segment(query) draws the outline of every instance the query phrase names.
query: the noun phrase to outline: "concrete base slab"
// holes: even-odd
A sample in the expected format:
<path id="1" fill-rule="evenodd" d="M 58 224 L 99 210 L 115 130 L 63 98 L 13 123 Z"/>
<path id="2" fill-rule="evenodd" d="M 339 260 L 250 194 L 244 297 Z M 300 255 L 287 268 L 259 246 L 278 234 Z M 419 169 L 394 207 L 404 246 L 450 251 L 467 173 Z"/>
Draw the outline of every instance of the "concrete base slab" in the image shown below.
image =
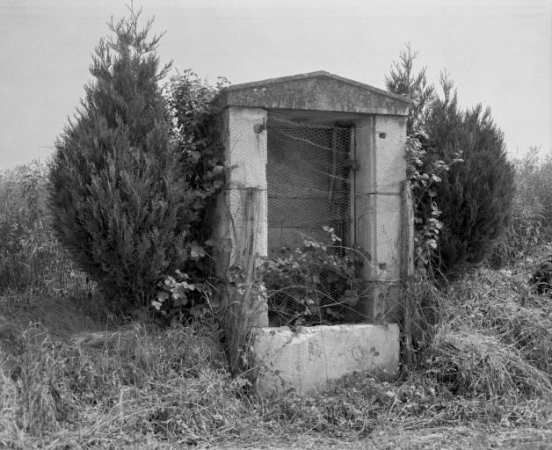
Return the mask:
<path id="1" fill-rule="evenodd" d="M 273 328 L 263 328 L 256 331 L 253 347 L 256 364 L 260 369 L 257 381 L 257 386 L 260 394 L 278 393 L 290 388 L 294 388 L 302 392 L 308 392 L 326 387 L 329 381 L 357 371 L 372 371 L 394 377 L 398 374 L 400 345 L 398 324 L 377 325 L 369 324 L 350 325 L 299 327 L 295 333 L 287 327 Z"/>

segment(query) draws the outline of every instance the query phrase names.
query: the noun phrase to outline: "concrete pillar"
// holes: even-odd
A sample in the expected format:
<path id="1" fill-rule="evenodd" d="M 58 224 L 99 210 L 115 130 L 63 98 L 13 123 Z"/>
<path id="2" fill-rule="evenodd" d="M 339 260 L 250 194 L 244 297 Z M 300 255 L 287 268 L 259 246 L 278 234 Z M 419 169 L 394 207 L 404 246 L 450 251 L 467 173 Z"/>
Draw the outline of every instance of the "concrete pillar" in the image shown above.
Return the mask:
<path id="1" fill-rule="evenodd" d="M 228 276 L 230 269 L 239 267 L 243 270 L 241 283 L 252 284 L 255 280 L 255 271 L 260 262 L 260 257 L 267 257 L 267 190 L 266 167 L 267 159 L 266 110 L 258 108 L 248 108 L 228 107 L 223 112 L 223 138 L 225 158 L 228 168 L 226 174 L 226 188 L 218 199 L 213 234 L 217 243 L 217 250 L 215 254 L 217 274 L 223 278 Z M 268 326 L 266 299 L 255 290 L 246 289 L 242 294 L 228 295 L 239 301 L 240 296 L 245 296 L 255 291 L 254 298 L 243 298 L 243 314 L 256 317 L 243 317 L 243 322 L 256 327 Z"/>
<path id="2" fill-rule="evenodd" d="M 369 255 L 369 260 L 365 261 L 363 275 L 369 283 L 369 293 L 359 308 L 359 312 L 369 320 L 377 322 L 398 320 L 396 307 L 401 287 L 400 277 L 401 265 L 401 182 L 406 178 L 405 144 L 406 140 L 406 118 L 398 116 L 370 116 L 356 122 L 356 160 L 360 164 L 355 176 L 356 230 L 357 242 Z"/>

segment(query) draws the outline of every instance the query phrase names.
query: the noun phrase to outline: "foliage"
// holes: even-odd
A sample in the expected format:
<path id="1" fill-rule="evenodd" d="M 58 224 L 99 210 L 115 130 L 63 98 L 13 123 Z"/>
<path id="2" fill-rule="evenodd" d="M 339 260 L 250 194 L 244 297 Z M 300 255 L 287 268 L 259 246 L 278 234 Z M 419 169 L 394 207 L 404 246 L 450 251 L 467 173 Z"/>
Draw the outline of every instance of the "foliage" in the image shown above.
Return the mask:
<path id="1" fill-rule="evenodd" d="M 171 139 L 181 155 L 180 163 L 184 170 L 184 175 L 188 181 L 190 191 L 194 197 L 192 208 L 197 217 L 189 230 L 188 238 L 189 242 L 190 258 L 183 266 L 174 272 L 175 276 L 167 273 L 160 283 L 157 297 L 151 304 L 168 319 L 178 316 L 182 318 L 189 317 L 196 318 L 205 316 L 206 312 L 211 310 L 212 288 L 207 281 L 211 276 L 209 259 L 211 230 L 207 223 L 207 215 L 213 206 L 214 200 L 224 185 L 224 173 L 225 169 L 223 147 L 218 131 L 218 110 L 212 101 L 219 91 L 229 83 L 223 77 L 213 86 L 201 79 L 189 69 L 182 73 L 172 77 L 166 87 L 166 98 L 172 122 Z"/>
<path id="2" fill-rule="evenodd" d="M 253 362 L 255 356 L 252 352 L 252 345 L 255 338 L 254 329 L 259 326 L 259 321 L 266 312 L 266 302 L 267 294 L 261 271 L 254 273 L 247 271 L 240 265 L 234 265 L 228 269 L 221 291 L 217 293 L 221 303 L 219 311 L 219 315 L 224 331 L 224 342 L 230 369 L 232 375 L 245 377 L 250 383 L 248 387 L 252 386 L 257 369 Z"/>
<path id="3" fill-rule="evenodd" d="M 439 219 L 441 212 L 436 201 L 436 185 L 442 180 L 438 174 L 449 169 L 449 166 L 442 161 L 435 161 L 432 166 L 423 163 L 427 153 L 423 148 L 421 141 L 418 137 L 407 136 L 406 151 L 408 178 L 413 194 L 414 226 L 415 266 L 419 274 L 426 276 L 433 273 L 433 260 L 438 248 L 438 244 L 442 223 Z"/>
<path id="4" fill-rule="evenodd" d="M 445 96 L 434 103 L 428 125 L 428 154 L 431 159 L 450 162 L 460 154 L 464 163 L 453 165 L 448 172 L 442 174 L 442 182 L 436 186 L 436 195 L 439 200 L 442 213 L 441 218 L 443 225 L 439 250 L 439 264 L 444 272 L 451 272 L 467 263 L 471 264 L 480 262 L 491 252 L 494 241 L 501 235 L 510 219 L 511 205 L 515 190 L 514 179 L 514 168 L 507 156 L 502 133 L 492 120 L 490 109 L 483 110 L 481 104 L 463 112 L 459 110 L 452 82 L 443 77 L 441 82 Z"/>
<path id="5" fill-rule="evenodd" d="M 330 245 L 308 238 L 304 239 L 302 247 L 294 249 L 283 248 L 278 255 L 266 260 L 260 270 L 267 289 L 268 298 L 269 316 L 273 326 L 325 324 L 341 322 L 354 316 L 354 308 L 366 288 L 360 272 L 365 257 L 358 248 L 345 248 L 340 245 L 341 239 L 335 235 L 333 229 L 324 227 L 329 237 Z"/>
<path id="6" fill-rule="evenodd" d="M 495 267 L 504 266 L 530 253 L 540 246 L 552 240 L 552 172 L 552 154 L 540 156 L 539 148 L 533 146 L 523 157 L 514 160 L 516 192 L 512 204 L 512 218 L 508 225 L 504 234 L 496 243 L 489 262 Z"/>
<path id="7" fill-rule="evenodd" d="M 485 442 L 512 443 L 514 437 L 520 442 L 543 442 L 550 439 L 552 348 L 551 303 L 529 291 L 524 306 L 519 303 L 525 292 L 528 268 L 520 264 L 507 270 L 494 271 L 480 267 L 442 289 L 443 316 L 432 344 L 420 352 L 420 366 L 395 381 L 383 380 L 372 374 L 356 373 L 328 382 L 327 387 L 311 394 L 290 390 L 274 396 L 250 397 L 243 395 L 247 380 L 229 377 L 226 357 L 218 341 L 218 330 L 198 325 L 161 328 L 134 323 L 106 332 L 103 323 L 90 323 L 58 341 L 50 336 L 62 322 L 85 323 L 84 318 L 49 316 L 40 323 L 21 319 L 22 327 L 0 315 L 0 445 L 15 449 L 48 447 L 145 448 L 175 449 L 187 446 L 235 446 L 255 448 L 272 444 L 289 448 L 318 447 L 347 441 L 350 446 L 371 444 L 378 449 L 399 441 L 410 448 L 425 448 L 430 444 L 449 448 L 486 448 L 478 444 L 484 435 Z M 459 443 L 450 447 L 451 436 Z"/>
<path id="8" fill-rule="evenodd" d="M 524 159 L 516 161 L 516 168 L 519 173 L 517 182 L 518 190 L 523 193 L 523 201 L 528 202 L 531 200 L 540 202 L 542 206 L 542 212 L 541 225 L 547 232 L 551 232 L 552 225 L 552 150 L 542 155 L 539 147 L 532 147 Z"/>
<path id="9" fill-rule="evenodd" d="M 127 310 L 146 305 L 154 298 L 158 281 L 164 276 L 184 267 L 194 256 L 190 229 L 201 218 L 195 205 L 199 196 L 188 177 L 189 168 L 184 163 L 187 157 L 170 139 L 171 123 L 169 111 L 158 84 L 169 68 L 159 68 L 159 58 L 156 53 L 160 36 L 147 40 L 153 21 L 148 21 L 143 29 L 138 28 L 140 13 L 130 9 L 130 16 L 108 26 L 115 36 L 100 40 L 90 70 L 96 81 L 85 86 L 86 96 L 74 121 L 70 122 L 56 144 L 56 150 L 50 169 L 50 204 L 53 216 L 53 227 L 58 237 L 80 267 L 91 276 L 116 307 Z"/>
<path id="10" fill-rule="evenodd" d="M 216 195 L 224 186 L 224 173 L 225 169 L 223 147 L 218 128 L 219 109 L 211 102 L 219 92 L 228 84 L 226 79 L 220 78 L 214 86 L 203 80 L 190 70 L 172 77 L 166 88 L 166 97 L 172 120 L 171 137 L 182 155 L 183 163 L 187 170 L 186 175 L 195 196 L 195 201 L 193 207 L 198 213 L 197 225 L 190 230 L 194 239 L 193 257 L 198 260 L 205 256 L 209 247 L 210 229 L 205 226 L 205 217 L 211 206 Z"/>
<path id="11" fill-rule="evenodd" d="M 157 311 L 170 323 L 175 320 L 179 322 L 184 322 L 189 319 L 194 320 L 203 319 L 210 313 L 212 313 L 212 305 L 210 299 L 212 298 L 213 290 L 210 284 L 203 280 L 199 279 L 193 281 L 189 275 L 176 269 L 175 276 L 166 276 L 163 280 L 158 283 L 158 291 L 156 300 L 151 301 L 153 308 Z"/>
<path id="12" fill-rule="evenodd" d="M 411 50 L 410 44 L 406 44 L 406 50 L 399 53 L 399 61 L 393 62 L 390 73 L 385 76 L 385 84 L 387 89 L 396 94 L 407 96 L 411 101 L 407 123 L 407 135 L 413 137 L 421 132 L 423 133 L 431 110 L 431 106 L 436 98 L 436 94 L 434 86 L 428 82 L 425 68 L 416 74 L 414 72 L 414 61 L 418 53 Z"/>
<path id="13" fill-rule="evenodd" d="M 506 156 L 502 133 L 492 121 L 489 108 L 484 111 L 481 105 L 466 111 L 460 111 L 453 84 L 445 74 L 441 76 L 442 96 L 437 95 L 432 85 L 428 84 L 424 68 L 418 75 L 413 75 L 413 63 L 417 55 L 407 45 L 407 51 L 400 54 L 400 62 L 394 64 L 386 81 L 387 88 L 395 93 L 410 96 L 413 100 L 408 126 L 409 139 L 407 149 L 410 179 L 414 194 L 417 267 L 427 268 L 432 260 L 436 262 L 435 269 L 447 274 L 467 263 L 478 263 L 491 251 L 493 242 L 499 237 L 508 221 L 514 191 L 513 168 Z"/>
<path id="14" fill-rule="evenodd" d="M 409 372 L 420 368 L 426 351 L 432 344 L 443 318 L 442 314 L 445 298 L 433 281 L 424 277 L 411 281 L 402 292 L 402 302 L 404 306 L 404 312 L 402 324 L 402 337 L 401 362 L 405 371 Z"/>
<path id="15" fill-rule="evenodd" d="M 65 290 L 78 278 L 66 253 L 56 240 L 51 227 L 51 220 L 46 203 L 47 170 L 44 164 L 38 161 L 3 171 L 0 176 L 0 290 L 7 291 L 30 292 L 34 290 L 58 292 Z"/>
<path id="16" fill-rule="evenodd" d="M 413 195 L 414 224 L 415 266 L 419 274 L 424 276 L 433 275 L 434 270 L 433 261 L 437 253 L 442 223 L 440 219 L 442 212 L 439 207 L 439 201 L 436 197 L 436 185 L 441 182 L 441 175 L 449 169 L 451 165 L 461 161 L 458 157 L 447 162 L 428 158 L 428 149 L 426 143 L 428 139 L 427 128 L 427 122 L 431 112 L 431 108 L 437 97 L 434 86 L 428 82 L 425 67 L 418 74 L 414 74 L 414 63 L 417 53 L 412 51 L 408 43 L 407 50 L 399 53 L 399 61 L 393 63 L 390 73 L 386 76 L 385 81 L 387 89 L 394 93 L 406 96 L 411 100 L 407 122 L 407 140 L 406 144 L 407 176 L 411 186 Z"/>

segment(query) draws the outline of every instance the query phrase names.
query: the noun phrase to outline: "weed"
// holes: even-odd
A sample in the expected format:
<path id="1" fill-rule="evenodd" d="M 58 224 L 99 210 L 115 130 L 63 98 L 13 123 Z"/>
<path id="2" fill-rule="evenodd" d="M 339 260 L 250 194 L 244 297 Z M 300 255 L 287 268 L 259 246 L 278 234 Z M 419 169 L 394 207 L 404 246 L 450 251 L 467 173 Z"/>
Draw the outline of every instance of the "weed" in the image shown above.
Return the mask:
<path id="1" fill-rule="evenodd" d="M 50 226 L 51 218 L 46 205 L 46 165 L 37 161 L 20 166 L 14 169 L 3 171 L 0 176 L 0 290 L 10 290 L 18 292 L 49 292 L 59 294 L 82 282 L 84 278 L 78 274 L 66 253 L 58 243 Z"/>
<path id="2" fill-rule="evenodd" d="M 260 272 L 267 289 L 269 317 L 272 326 L 291 326 L 341 323 L 354 320 L 355 312 L 354 308 L 365 291 L 366 285 L 360 271 L 367 258 L 359 248 L 348 248 L 341 246 L 341 239 L 336 236 L 332 228 L 324 227 L 329 239 L 329 244 L 305 237 L 302 247 L 294 249 L 283 248 L 278 254 L 267 260 L 261 267 Z"/>
<path id="3" fill-rule="evenodd" d="M 552 153 L 542 156 L 538 147 L 532 147 L 524 157 L 514 161 L 516 172 L 515 180 L 516 184 L 516 191 L 512 206 L 512 218 L 504 234 L 497 242 L 489 261 L 493 267 L 500 267 L 511 264 L 536 250 L 541 246 L 552 241 L 552 191 Z"/>

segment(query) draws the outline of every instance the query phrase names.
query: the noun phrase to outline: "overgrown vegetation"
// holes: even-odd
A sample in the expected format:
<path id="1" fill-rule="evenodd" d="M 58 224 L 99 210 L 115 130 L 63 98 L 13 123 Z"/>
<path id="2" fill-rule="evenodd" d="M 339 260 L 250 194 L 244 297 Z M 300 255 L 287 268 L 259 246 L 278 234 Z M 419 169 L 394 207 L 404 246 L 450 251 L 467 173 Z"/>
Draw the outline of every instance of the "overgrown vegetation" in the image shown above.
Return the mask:
<path id="1" fill-rule="evenodd" d="M 537 442 L 551 438 L 550 421 L 552 417 L 552 340 L 551 305 L 549 297 L 536 295 L 527 284 L 527 273 L 535 265 L 522 260 L 504 270 L 477 269 L 432 295 L 439 296 L 442 316 L 431 345 L 419 355 L 419 367 L 395 382 L 382 381 L 371 375 L 356 373 L 328 385 L 327 389 L 308 395 L 291 391 L 261 400 L 243 394 L 249 380 L 230 377 L 226 357 L 220 345 L 219 329 L 197 322 L 192 326 L 161 328 L 137 322 L 108 331 L 97 317 L 60 339 L 51 333 L 60 327 L 60 321 L 80 322 L 82 313 L 70 302 L 66 302 L 64 318 L 56 314 L 46 317 L 37 308 L 56 308 L 52 301 L 41 298 L 27 306 L 27 316 L 21 315 L 20 304 L 4 308 L 0 324 L 0 443 L 8 448 L 25 449 L 43 446 L 54 448 L 145 448 L 176 449 L 190 444 L 201 448 L 221 444 L 252 448 L 271 444 L 293 448 L 314 448 L 326 444 L 364 442 L 378 447 L 399 448 L 399 440 L 411 448 L 488 448 L 489 442 L 505 445 L 515 442 Z M 35 320 L 28 324 L 29 315 L 36 307 Z M 552 251 L 551 246 L 540 249 L 543 255 Z"/>
<path id="2" fill-rule="evenodd" d="M 552 240 L 552 151 L 543 155 L 538 147 L 533 147 L 521 158 L 514 160 L 516 193 L 512 205 L 512 218 L 504 233 L 495 245 L 489 261 L 493 267 L 500 267 L 522 258 L 529 253 Z"/>
<path id="3" fill-rule="evenodd" d="M 418 341 L 428 345 L 416 347 L 416 367 L 392 384 L 365 374 L 354 374 L 329 385 L 327 390 L 308 395 L 291 391 L 274 398 L 255 399 L 244 394 L 250 381 L 242 377 L 231 378 L 227 358 L 220 344 L 220 328 L 204 320 L 163 329 L 143 320 L 120 326 L 107 316 L 94 292 L 90 301 L 83 278 L 70 278 L 70 265 L 65 268 L 69 283 L 64 292 L 73 294 L 62 298 L 56 289 L 16 293 L 17 281 L 4 286 L 0 322 L 0 446 L 16 449 L 45 448 L 143 448 L 176 449 L 188 445 L 199 447 L 233 445 L 243 448 L 270 445 L 303 448 L 364 443 L 379 448 L 487 448 L 491 446 L 542 445 L 552 439 L 551 421 L 552 339 L 550 295 L 539 295 L 527 281 L 540 262 L 552 253 L 541 232 L 539 244 L 522 251 L 516 240 L 508 241 L 513 248 L 499 270 L 483 266 L 438 289 L 425 283 L 418 292 L 420 323 L 432 325 L 417 329 Z M 1 174 L 14 182 L 2 185 L 2 197 L 24 185 L 24 177 L 14 178 L 39 166 L 34 165 Z M 538 165 L 534 179 L 530 173 L 524 181 L 529 187 L 552 173 L 549 164 Z M 31 204 L 23 197 L 12 196 L 12 209 L 28 217 Z M 35 286 L 53 277 L 62 268 L 52 265 L 37 273 Z M 42 233 L 34 241 L 39 248 L 51 240 L 51 233 Z M 3 209 L 2 220 L 14 226 L 18 217 Z M 26 242 L 34 227 L 23 228 L 19 237 Z M 45 191 L 38 189 L 39 203 L 45 201 Z M 516 201 L 528 195 L 518 188 Z"/>
<path id="4" fill-rule="evenodd" d="M 509 221 L 512 200 L 514 195 L 514 168 L 507 156 L 502 132 L 494 123 L 489 109 L 484 110 L 481 105 L 463 111 L 459 108 L 457 96 L 453 82 L 443 73 L 440 82 L 443 94 L 437 95 L 434 87 L 427 80 L 425 68 L 416 75 L 412 67 L 416 56 L 407 45 L 407 50 L 401 53 L 399 62 L 395 63 L 386 79 L 386 86 L 392 92 L 409 96 L 413 102 L 407 124 L 409 140 L 408 147 L 411 182 L 415 199 L 416 238 L 418 266 L 427 266 L 433 262 L 433 268 L 446 275 L 458 270 L 466 264 L 473 264 L 482 261 L 492 250 L 494 241 L 500 237 Z"/>
<path id="5" fill-rule="evenodd" d="M 44 164 L 35 161 L 30 164 L 2 172 L 0 178 L 0 291 L 10 290 L 22 293 L 51 291 L 49 292 L 62 293 L 72 282 L 72 278 L 79 276 L 73 270 L 73 264 L 61 247 L 55 237 L 52 229 L 44 192 L 47 186 L 47 172 Z"/>
<path id="6" fill-rule="evenodd" d="M 366 289 L 366 284 L 361 275 L 361 268 L 366 258 L 360 249 L 343 247 L 340 239 L 331 228 L 325 227 L 330 244 L 306 238 L 301 248 L 291 249 L 284 248 L 261 266 L 260 274 L 267 289 L 270 326 L 291 326 L 340 323 L 344 321 L 354 321 L 357 314 L 354 308 Z"/>
<path id="7" fill-rule="evenodd" d="M 109 25 L 114 36 L 101 40 L 90 70 L 96 81 L 86 86 L 86 96 L 75 120 L 69 124 L 57 143 L 50 171 L 50 201 L 55 232 L 74 260 L 98 285 L 114 306 L 128 312 L 147 305 L 154 298 L 158 281 L 164 276 L 184 267 L 194 256 L 193 228 L 201 216 L 196 205 L 202 198 L 190 178 L 191 169 L 188 158 L 171 139 L 171 120 L 168 108 L 159 86 L 168 69 L 160 67 L 156 51 L 160 37 L 147 38 L 152 22 L 140 29 L 139 14 L 130 9 L 130 18 Z"/>
<path id="8" fill-rule="evenodd" d="M 184 176 L 188 182 L 188 189 L 194 200 L 190 207 L 196 217 L 187 234 L 189 256 L 186 262 L 173 273 L 166 273 L 163 280 L 158 283 L 158 294 L 151 304 L 167 319 L 185 321 L 190 318 L 204 318 L 208 315 L 212 318 L 217 295 L 214 288 L 212 256 L 211 228 L 206 217 L 214 206 L 214 199 L 224 186 L 224 175 L 225 167 L 222 143 L 218 131 L 218 110 L 211 102 L 220 90 L 229 83 L 222 77 L 213 87 L 189 70 L 172 77 L 166 87 L 166 97 L 172 122 L 171 135 L 172 143 L 179 153 Z"/>

